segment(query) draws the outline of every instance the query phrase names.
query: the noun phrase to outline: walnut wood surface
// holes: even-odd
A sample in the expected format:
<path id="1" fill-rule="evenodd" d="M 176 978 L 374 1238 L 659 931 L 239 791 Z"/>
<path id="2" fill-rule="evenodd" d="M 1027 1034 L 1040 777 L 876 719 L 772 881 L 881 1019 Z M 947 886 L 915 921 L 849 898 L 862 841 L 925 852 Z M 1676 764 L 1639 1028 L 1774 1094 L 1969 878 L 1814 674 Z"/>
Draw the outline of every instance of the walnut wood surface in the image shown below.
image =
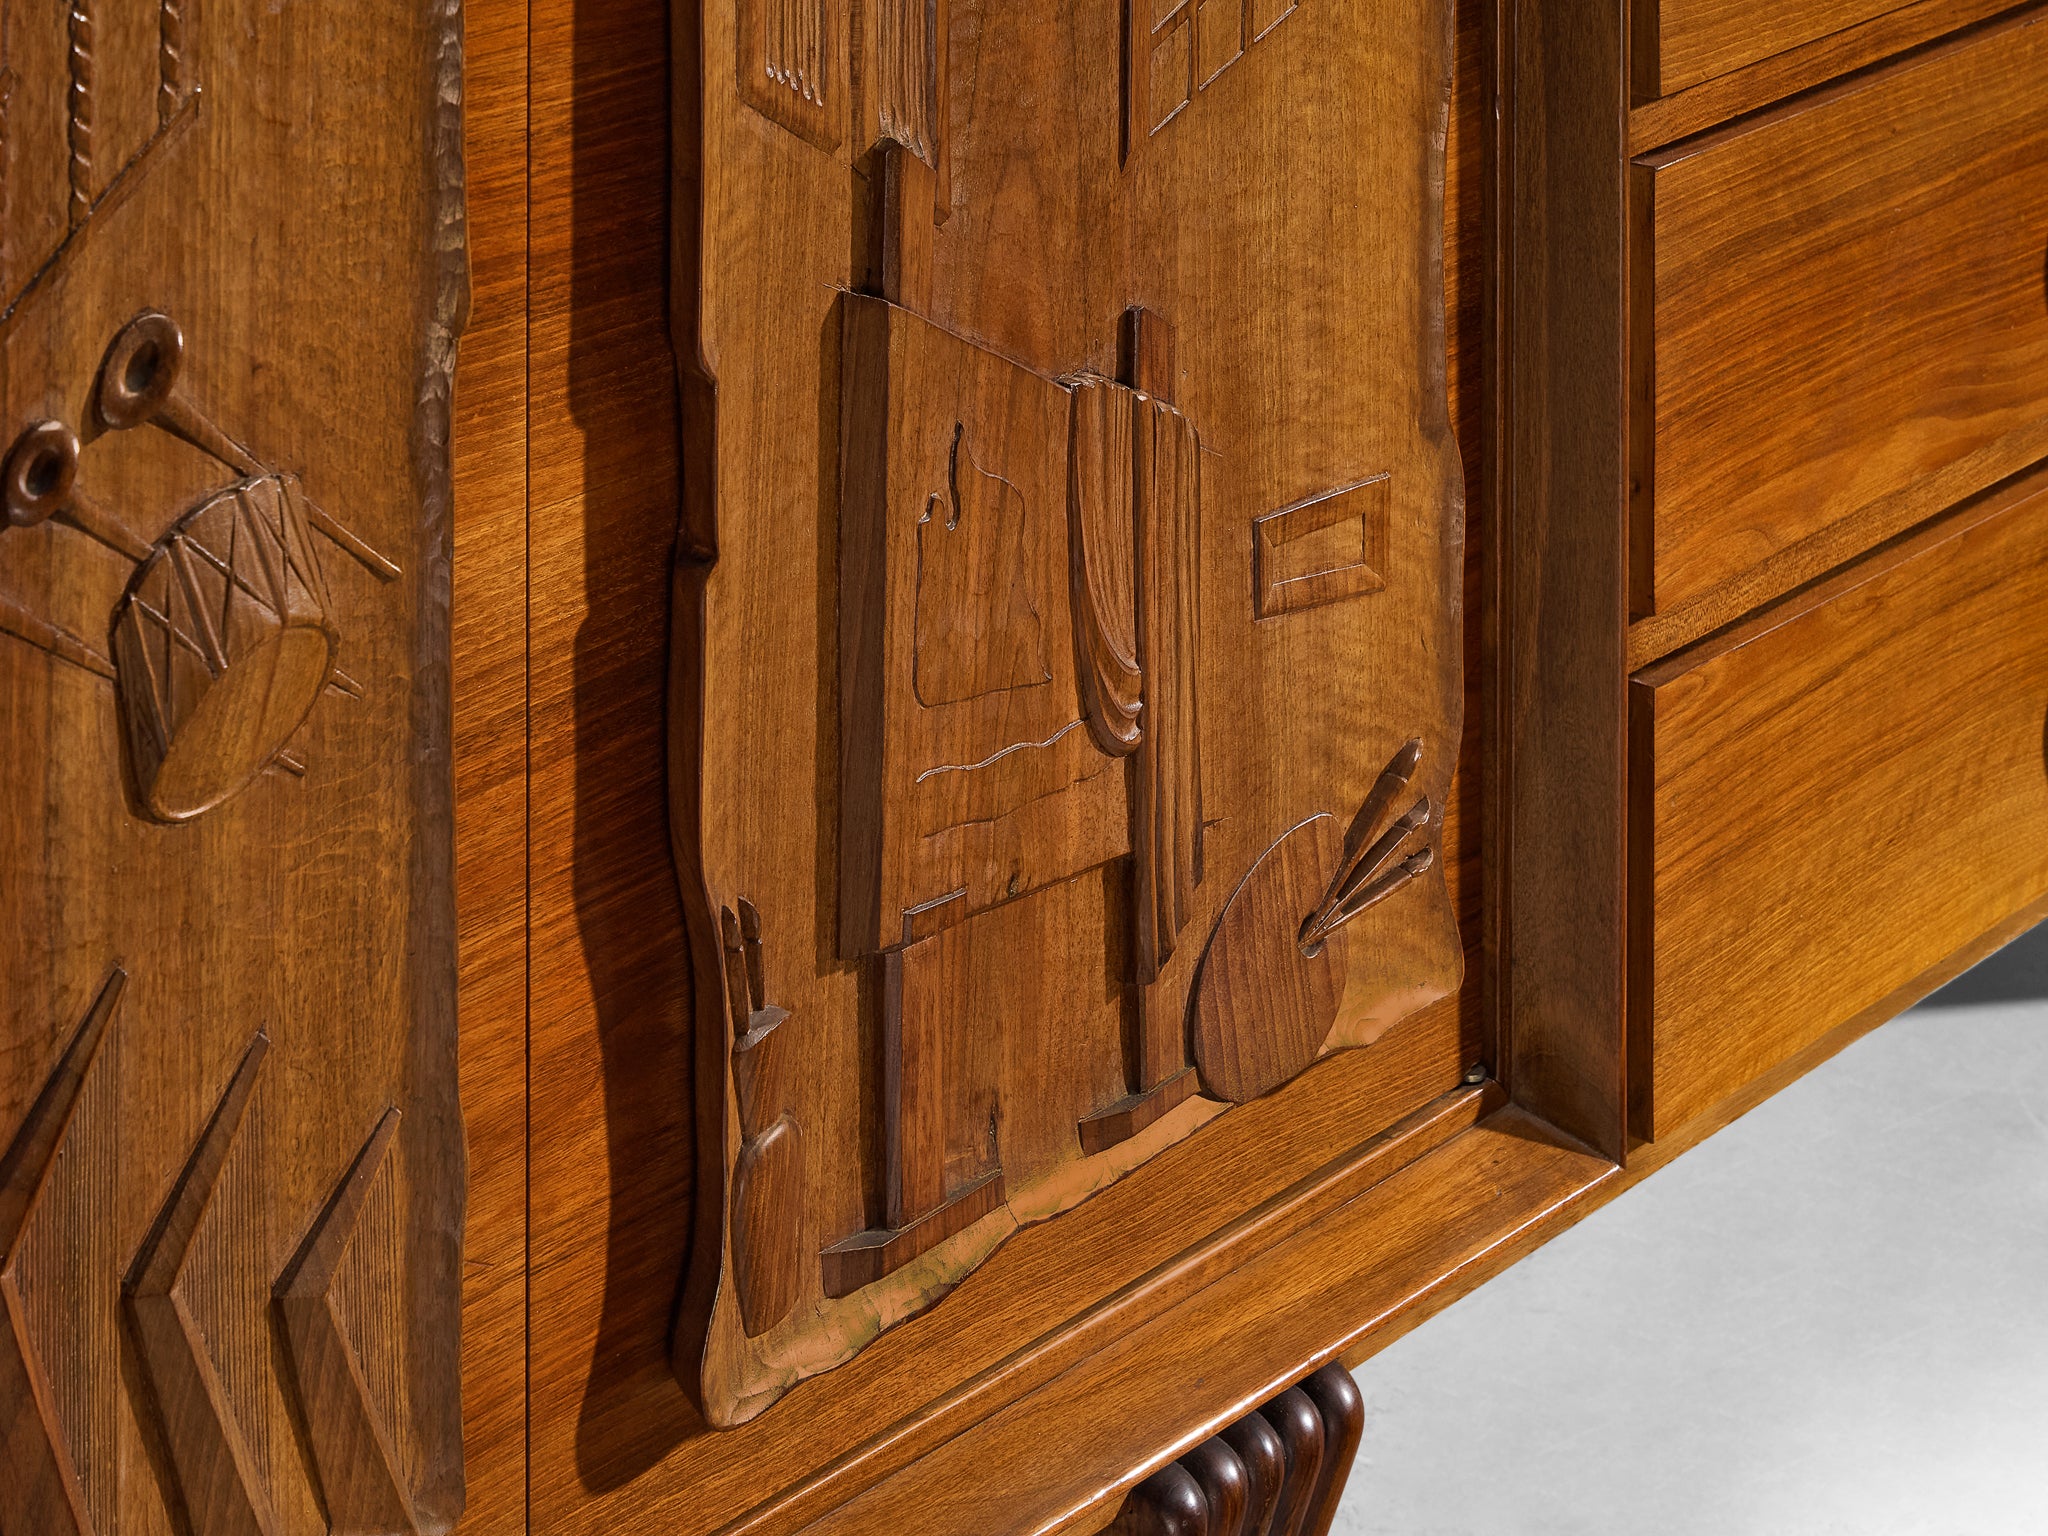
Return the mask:
<path id="1" fill-rule="evenodd" d="M 665 816 L 660 744 L 676 462 L 665 320 L 667 57 L 649 40 L 666 25 L 666 9 L 634 3 L 581 11 L 548 3 L 533 10 L 530 200 L 531 445 L 518 463 L 476 455 L 509 477 L 527 468 L 534 595 L 531 646 L 493 653 L 493 677 L 531 657 L 532 1083 L 532 1263 L 532 1520 L 538 1528 L 615 1531 L 646 1520 L 714 1528 L 730 1520 L 795 1522 L 837 1501 L 1089 1349 L 1109 1320 L 1067 1331 L 1065 1322 L 1356 1143 L 1358 1122 L 1447 1087 L 1481 1051 L 1476 996 L 1438 1006 L 1386 1038 L 1399 1067 L 1364 1069 L 1369 1054 L 1336 1058 L 1293 1087 L 1245 1108 L 1214 1157 L 1249 1172 L 1243 1180 L 1175 1159 L 1176 1196 L 1155 1201 L 1146 1182 L 1100 1195 L 1061 1235 L 1019 1232 L 974 1280 L 999 1305 L 967 1342 L 949 1330 L 897 1330 L 841 1375 L 848 1385 L 807 1399 L 799 1432 L 765 1419 L 728 1437 L 707 1434 L 667 1371 L 665 1342 L 678 1258 L 689 1242 L 691 1064 L 675 1053 L 687 980 L 666 859 L 647 839 Z M 1453 310 L 1451 398 L 1469 450 L 1477 452 L 1477 337 L 1486 264 L 1479 212 L 1486 20 L 1477 6 L 1461 9 L 1450 161 L 1446 293 Z M 1446 807 L 1444 873 L 1463 915 L 1476 912 L 1475 776 L 1462 776 Z M 688 177 L 678 182 L 679 232 L 702 228 Z M 700 403 L 685 410 L 686 446 L 706 420 Z M 695 20 L 684 17 L 681 59 L 699 46 Z M 686 523 L 680 547 L 701 550 L 704 530 Z M 604 196 L 569 196 L 575 175 Z M 708 456 L 685 454 L 692 474 L 708 473 Z M 699 398 L 700 381 L 686 369 L 684 400 Z"/>
<path id="2" fill-rule="evenodd" d="M 469 1495 L 461 1527 L 467 1536 L 518 1536 L 526 1531 L 527 1253 L 527 625 L 528 553 L 526 492 L 528 12 L 523 0 L 472 0 L 465 8 L 464 116 L 470 306 L 456 377 L 453 489 L 452 653 L 462 1110 L 469 1161 L 462 1324 L 463 1438 Z"/>
<path id="3" fill-rule="evenodd" d="M 2026 7 L 2011 0 L 1922 0 L 1902 6 L 1876 0 L 1869 19 L 1771 54 L 1755 62 L 1669 94 L 1637 102 L 1628 113 L 1628 142 L 1631 153 L 1642 154 L 1830 81 L 1973 24 Z"/>
<path id="4" fill-rule="evenodd" d="M 0 1487 L 0 1530 L 48 1531 L 66 1536 L 90 1536 L 93 1526 L 68 1436 L 31 1329 L 15 1268 L 24 1236 L 61 1150 L 91 1069 L 105 1040 L 126 983 L 126 973 L 117 966 L 110 971 L 41 1086 L 0 1161 L 0 1451 L 11 1476 Z"/>
<path id="5" fill-rule="evenodd" d="M 1655 349 L 1650 401 L 1636 466 L 1637 613 L 1667 613 L 1846 517 L 1882 505 L 1886 536 L 2021 468 L 2048 451 L 2041 379 L 2048 355 L 2039 228 L 2048 210 L 2048 101 L 2037 87 L 2048 65 L 2048 26 L 2032 13 L 1802 105 L 1650 159 L 1642 168 L 1653 290 L 1635 346 Z"/>
<path id="6" fill-rule="evenodd" d="M 1561 1146 L 1525 1115 L 1511 1109 L 1436 1150 L 1306 1229 L 1181 1299 L 1171 1311 L 1125 1336 L 1011 1409 L 957 1435 L 912 1466 L 813 1523 L 817 1536 L 842 1536 L 914 1526 L 928 1536 L 966 1536 L 995 1527 L 1028 1536 L 1100 1531 L 1128 1489 L 1276 1392 L 1301 1366 L 1369 1348 L 1519 1254 L 1553 1223 L 1564 1225 L 1618 1170 L 1580 1148 Z M 994 1446 L 1032 1443 L 1036 1454 L 1007 1461 L 1000 1490 L 976 1469 Z M 1244 1310 L 1275 1289 L 1291 1298 L 1257 1338 L 1243 1328 Z M 1313 1279 L 1319 1259 L 1343 1244 L 1350 1257 L 1343 1281 Z M 1086 1405 L 1116 1400 L 1115 1415 L 1099 1416 Z M 1201 1378 L 1191 1379 L 1186 1362 L 1199 1351 Z M 1275 1381 L 1273 1361 L 1296 1361 Z M 1182 1426 L 1161 1441 L 1163 1425 Z"/>
<path id="7" fill-rule="evenodd" d="M 2048 765 L 2043 756 L 2040 668 L 2048 647 L 2048 496 L 2036 486 L 1957 515 L 1881 556 L 1637 677 L 1631 689 L 1639 766 L 1636 855 L 1647 897 L 1632 959 L 1632 1013 L 1638 1134 L 1659 1138 L 2048 891 Z M 1754 837 L 1757 806 L 1769 807 L 1767 837 Z"/>
<path id="8" fill-rule="evenodd" d="M 327 1296 L 422 1529 L 449 1530 L 461 1513 L 464 1137 L 459 1111 L 450 703 L 450 379 L 465 306 L 460 5 L 368 0 L 337 17 L 245 0 L 83 0 L 59 7 L 7 4 L 0 21 L 0 502 L 0 710 L 7 760 L 0 800 L 0 1133 L 12 1137 L 85 1000 L 116 962 L 129 978 L 121 1016 L 83 1080 L 58 1159 L 9 1255 L 8 1355 L 33 1361 L 42 1441 L 64 1443 L 75 1487 L 51 1505 L 47 1463 L 25 1475 L 40 1506 L 23 1530 L 314 1534 L 349 1521 L 322 1503 L 321 1433 L 307 1435 L 271 1293 L 379 1116 L 395 1105 L 403 1117 Z M 9 1438 L 0 1522 L 14 1536 L 15 1440 Z M 235 1068 L 258 1031 L 271 1043 L 261 1072 Z M 0 1387 L 10 1438 L 21 1424 L 12 1379 Z M 233 1113 L 201 1135 L 231 1081 Z"/>
<path id="9" fill-rule="evenodd" d="M 822 1260 L 784 1321 L 757 1335 L 740 1318 L 729 1234 L 743 1139 L 732 1135 L 731 1009 L 698 983 L 696 1241 L 675 1331 L 674 1366 L 711 1424 L 735 1426 L 941 1299 L 1017 1230 L 1092 1197 L 1234 1102 L 1266 1095 L 1328 1051 L 1365 1047 L 1459 986 L 1463 952 L 1439 852 L 1462 719 L 1462 477 L 1448 418 L 1440 249 L 1452 17 L 1439 0 L 1385 0 L 1378 11 L 1278 5 L 1233 43 L 1217 6 L 1162 9 L 1122 63 L 1123 4 L 1085 0 L 1012 16 L 966 0 L 922 17 L 891 4 L 772 0 L 755 20 L 684 16 L 675 151 L 684 175 L 671 300 L 683 378 L 684 487 L 670 824 L 695 951 L 708 959 L 738 892 L 757 907 L 775 991 L 806 1040 L 790 1106 L 807 1148 L 802 1200 Z M 1320 869 L 1236 914 L 1261 932 L 1210 945 L 1236 889 L 1276 838 L 1313 817 L 1354 819 L 1387 759 L 1412 740 L 1418 815 L 1398 868 Z M 1264 940 L 1313 955 L 1315 1003 L 1282 1023 L 1247 1005 L 1208 1009 L 1212 1096 L 1183 1099 L 1190 987 L 1258 991 Z M 1309 587 L 1258 608 L 1256 527 L 1277 508 L 1294 520 L 1266 533 L 1270 588 Z M 1301 924 L 1340 873 L 1342 944 Z M 1086 541 L 1124 538 L 1130 549 L 1091 564 Z M 830 106 L 841 56 L 857 111 Z M 1131 395 L 1083 433 L 1105 391 Z M 765 78 L 809 104 L 762 103 Z M 1379 569 L 1356 581 L 1369 533 Z"/>
<path id="10" fill-rule="evenodd" d="M 1646 96 L 1667 95 L 1871 20 L 1896 7 L 1893 0 L 1789 0 L 1763 7 L 1740 0 L 1633 0 L 1637 87 Z"/>
<path id="11" fill-rule="evenodd" d="M 1499 608 L 1494 661 L 1500 691 L 1492 745 L 1499 800 L 1493 897 L 1502 1078 L 1521 1105 L 1617 1160 L 1625 1153 L 1624 954 L 1626 510 L 1628 248 L 1620 222 L 1627 195 L 1622 143 L 1626 88 L 1622 8 L 1608 0 L 1517 0 L 1507 24 L 1508 145 L 1501 202 L 1507 265 L 1503 271 Z"/>

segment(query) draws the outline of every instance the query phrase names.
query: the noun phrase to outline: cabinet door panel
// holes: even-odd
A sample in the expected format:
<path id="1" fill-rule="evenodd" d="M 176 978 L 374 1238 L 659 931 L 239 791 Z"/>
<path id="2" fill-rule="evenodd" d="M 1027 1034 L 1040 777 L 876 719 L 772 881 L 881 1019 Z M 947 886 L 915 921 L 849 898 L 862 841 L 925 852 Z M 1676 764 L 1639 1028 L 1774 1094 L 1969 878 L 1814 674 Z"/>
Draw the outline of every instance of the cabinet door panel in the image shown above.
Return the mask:
<path id="1" fill-rule="evenodd" d="M 365 0 L 346 15 L 245 0 L 86 0 L 60 7 L 10 4 L 0 24 L 0 684 L 0 976 L 0 1530 L 47 1535 L 447 1529 L 463 1508 L 459 1379 L 463 1149 L 456 1076 L 447 490 L 450 375 L 464 298 L 458 6 Z"/>

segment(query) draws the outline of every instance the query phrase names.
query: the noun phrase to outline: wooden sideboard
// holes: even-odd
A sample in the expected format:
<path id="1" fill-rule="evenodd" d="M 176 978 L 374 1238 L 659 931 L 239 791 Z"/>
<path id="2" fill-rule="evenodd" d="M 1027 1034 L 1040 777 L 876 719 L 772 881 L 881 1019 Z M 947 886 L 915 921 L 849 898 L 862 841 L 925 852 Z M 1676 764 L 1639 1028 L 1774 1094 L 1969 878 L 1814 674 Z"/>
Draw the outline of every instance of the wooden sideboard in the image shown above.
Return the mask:
<path id="1" fill-rule="evenodd" d="M 1323 1536 L 1360 1433 L 1350 1368 L 2034 922 L 2048 901 L 2048 6 L 1985 0 L 1371 0 L 1372 26 L 1319 0 L 1078 0 L 1042 8 L 881 0 L 349 0 L 361 46 L 261 8 L 76 0 L 64 16 L 0 21 L 0 490 L 0 828 L 8 976 L 0 1059 L 0 1536 L 356 1532 Z M 1064 742 L 1058 779 L 938 800 L 930 775 L 982 763 L 992 697 L 1010 734 Z"/>

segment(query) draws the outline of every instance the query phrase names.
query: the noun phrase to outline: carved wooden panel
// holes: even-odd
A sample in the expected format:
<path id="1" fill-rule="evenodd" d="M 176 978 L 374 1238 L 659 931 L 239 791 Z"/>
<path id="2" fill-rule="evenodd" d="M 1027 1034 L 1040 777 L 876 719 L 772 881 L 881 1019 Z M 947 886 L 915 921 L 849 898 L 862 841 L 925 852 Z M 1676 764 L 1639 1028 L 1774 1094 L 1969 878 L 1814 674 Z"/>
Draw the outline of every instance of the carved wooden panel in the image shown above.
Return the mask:
<path id="1" fill-rule="evenodd" d="M 448 682 L 447 418 L 455 336 L 464 305 L 458 8 L 453 0 L 367 0 L 341 14 L 249 0 L 6 0 L 0 14 L 0 928 L 0 1536 L 292 1536 L 449 1530 L 463 1506 L 458 1389 L 463 1149 L 456 1097 Z"/>
<path id="2" fill-rule="evenodd" d="M 805 120 L 760 95 L 762 36 L 758 17 L 799 11 L 747 0 L 735 21 L 705 13 L 701 88 L 679 86 L 676 341 L 683 368 L 685 492 L 675 608 L 670 819 L 697 985 L 698 1207 L 672 1362 L 712 1425 L 739 1424 L 928 1307 L 975 1308 L 947 1294 L 1021 1225 L 1057 1218 L 1238 1104 L 1278 1090 L 1334 1050 L 1368 1047 L 1460 983 L 1462 958 L 1439 850 L 1461 723 L 1462 483 L 1446 410 L 1441 238 L 1450 12 L 1440 0 L 1061 0 L 1046 6 L 839 0 L 817 7 L 815 58 L 847 60 L 846 102 Z"/>

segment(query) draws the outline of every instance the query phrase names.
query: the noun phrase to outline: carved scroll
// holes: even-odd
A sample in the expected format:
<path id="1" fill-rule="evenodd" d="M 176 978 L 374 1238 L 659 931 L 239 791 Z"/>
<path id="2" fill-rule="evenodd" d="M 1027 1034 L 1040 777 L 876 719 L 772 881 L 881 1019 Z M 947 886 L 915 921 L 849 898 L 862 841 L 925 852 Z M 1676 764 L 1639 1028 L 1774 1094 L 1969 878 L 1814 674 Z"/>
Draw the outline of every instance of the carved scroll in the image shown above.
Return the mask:
<path id="1" fill-rule="evenodd" d="M 1082 380 L 1074 389 L 1070 462 L 1070 580 L 1080 692 L 1091 734 L 1101 752 L 1120 757 L 1137 749 L 1142 730 L 1142 673 L 1138 661 L 1136 547 L 1133 472 L 1133 393 L 1103 380 Z"/>

